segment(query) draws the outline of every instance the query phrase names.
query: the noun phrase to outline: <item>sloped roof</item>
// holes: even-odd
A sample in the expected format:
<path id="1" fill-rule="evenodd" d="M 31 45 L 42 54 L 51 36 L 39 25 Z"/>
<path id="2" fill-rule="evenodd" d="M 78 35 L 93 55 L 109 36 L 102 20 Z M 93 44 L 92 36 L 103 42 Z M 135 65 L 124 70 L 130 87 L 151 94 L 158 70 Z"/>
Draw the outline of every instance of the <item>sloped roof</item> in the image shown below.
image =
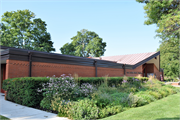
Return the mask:
<path id="1" fill-rule="evenodd" d="M 118 63 L 130 65 L 133 65 L 135 68 L 135 66 L 143 64 L 153 58 L 159 55 L 161 53 L 159 52 L 147 52 L 149 53 L 144 53 L 132 54 L 124 55 L 110 56 L 96 57 L 96 59 L 106 60 L 108 61 L 112 61 Z"/>

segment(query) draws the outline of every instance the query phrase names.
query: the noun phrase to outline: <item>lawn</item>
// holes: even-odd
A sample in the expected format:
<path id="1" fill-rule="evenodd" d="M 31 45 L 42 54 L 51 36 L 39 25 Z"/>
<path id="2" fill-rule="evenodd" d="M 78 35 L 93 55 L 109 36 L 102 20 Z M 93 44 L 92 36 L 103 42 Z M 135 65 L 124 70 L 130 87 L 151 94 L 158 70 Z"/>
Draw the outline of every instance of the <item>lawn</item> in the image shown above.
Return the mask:
<path id="1" fill-rule="evenodd" d="M 1 115 L 0 116 L 0 120 L 10 120 L 10 119 L 5 117 Z"/>
<path id="2" fill-rule="evenodd" d="M 180 118 L 180 93 L 172 95 L 171 95 L 160 100 L 158 100 L 147 105 L 141 107 L 129 109 L 129 110 L 123 112 L 116 115 L 111 116 L 103 119 L 103 120 L 107 120 L 111 119 L 116 120 L 179 120 Z"/>

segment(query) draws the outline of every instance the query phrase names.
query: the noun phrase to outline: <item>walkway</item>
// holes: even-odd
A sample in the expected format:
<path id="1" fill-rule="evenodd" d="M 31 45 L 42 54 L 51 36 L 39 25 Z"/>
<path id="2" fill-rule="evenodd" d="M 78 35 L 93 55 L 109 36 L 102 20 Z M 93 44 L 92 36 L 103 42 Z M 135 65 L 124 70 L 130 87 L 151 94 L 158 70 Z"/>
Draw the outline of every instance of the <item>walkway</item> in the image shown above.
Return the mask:
<path id="1" fill-rule="evenodd" d="M 2 115 L 6 117 L 11 119 L 12 120 L 45 120 L 43 119 L 48 120 L 68 120 L 67 118 L 61 117 L 57 117 L 57 114 L 47 112 L 40 110 L 25 106 L 21 105 L 5 100 L 4 99 L 4 94 L 2 93 L 0 93 L 0 115 Z"/>

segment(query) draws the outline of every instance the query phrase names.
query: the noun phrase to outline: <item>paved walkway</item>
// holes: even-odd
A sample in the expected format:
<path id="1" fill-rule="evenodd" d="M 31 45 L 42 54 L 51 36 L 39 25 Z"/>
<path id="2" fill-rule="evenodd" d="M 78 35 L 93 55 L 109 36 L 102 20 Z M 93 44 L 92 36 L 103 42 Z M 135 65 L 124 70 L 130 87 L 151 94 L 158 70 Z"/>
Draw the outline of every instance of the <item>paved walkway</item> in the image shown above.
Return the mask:
<path id="1" fill-rule="evenodd" d="M 169 84 L 170 85 L 173 83 L 180 83 L 178 82 L 167 82 L 164 84 Z M 176 87 L 180 87 L 180 85 L 172 85 L 172 86 Z"/>
<path id="2" fill-rule="evenodd" d="M 2 115 L 6 117 L 11 119 L 12 120 L 44 120 L 42 119 L 49 120 L 68 120 L 67 118 L 61 117 L 57 117 L 57 114 L 51 113 L 29 107 L 21 105 L 5 100 L 4 99 L 4 94 L 2 93 L 0 93 L 0 115 Z"/>

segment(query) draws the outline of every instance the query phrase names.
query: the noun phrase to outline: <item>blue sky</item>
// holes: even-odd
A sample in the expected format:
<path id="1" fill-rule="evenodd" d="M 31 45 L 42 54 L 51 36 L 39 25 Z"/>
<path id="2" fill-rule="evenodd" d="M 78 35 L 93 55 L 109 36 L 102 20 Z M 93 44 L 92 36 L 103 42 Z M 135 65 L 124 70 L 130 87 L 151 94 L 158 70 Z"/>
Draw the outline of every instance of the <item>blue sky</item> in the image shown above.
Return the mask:
<path id="1" fill-rule="evenodd" d="M 103 41 L 107 43 L 106 51 L 104 55 L 105 56 L 119 55 L 139 53 L 152 52 L 156 51 L 160 44 L 159 42 L 159 38 L 155 38 L 156 32 L 156 25 L 144 25 L 144 21 L 146 20 L 144 11 L 143 6 L 146 4 L 141 4 L 133 0 L 0 0 L 0 15 L 7 11 L 14 11 L 28 9 L 36 14 L 36 18 L 40 18 L 47 23 L 47 30 L 51 35 L 51 39 L 54 43 L 54 47 L 56 48 L 56 52 L 60 53 L 59 48 L 63 46 L 66 42 L 71 42 L 71 38 L 76 35 L 79 30 L 85 29 L 96 32 L 103 40 Z"/>

